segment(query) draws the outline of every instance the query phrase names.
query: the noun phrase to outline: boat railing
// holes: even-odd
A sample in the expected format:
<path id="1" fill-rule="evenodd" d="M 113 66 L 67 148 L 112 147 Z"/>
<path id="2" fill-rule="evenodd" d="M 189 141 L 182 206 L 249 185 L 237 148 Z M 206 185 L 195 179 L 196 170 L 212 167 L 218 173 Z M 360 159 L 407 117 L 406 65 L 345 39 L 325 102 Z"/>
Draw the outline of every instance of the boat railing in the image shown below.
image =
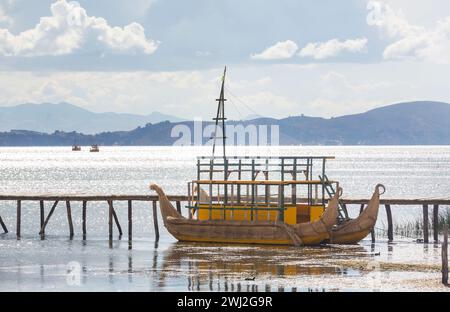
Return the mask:
<path id="1" fill-rule="evenodd" d="M 334 181 L 325 181 L 319 177 L 326 176 L 325 168 L 327 160 L 335 158 L 331 156 L 235 156 L 223 157 L 201 156 L 197 158 L 197 179 L 190 183 L 189 191 L 193 198 L 196 189 L 200 190 L 203 186 L 209 198 L 214 196 L 213 188 L 218 188 L 216 194 L 220 194 L 219 187 L 224 191 L 221 199 L 222 209 L 228 209 L 230 194 L 234 193 L 240 204 L 242 195 L 246 192 L 254 209 L 261 207 L 260 203 L 254 203 L 259 194 L 265 194 L 266 204 L 275 186 L 279 195 L 277 199 L 278 208 L 266 207 L 268 209 L 275 209 L 284 210 L 285 198 L 290 198 L 293 205 L 297 204 L 297 195 L 306 191 L 307 205 L 313 205 L 318 204 L 324 207 L 329 195 L 327 191 L 327 186 L 338 183 Z M 196 193 L 195 202 L 200 203 L 200 194 Z M 211 201 L 208 209 L 212 210 L 216 209 Z M 206 207 L 196 207 L 201 210 Z"/>
<path id="2" fill-rule="evenodd" d="M 313 205 L 325 207 L 326 198 L 319 195 L 318 187 L 324 184 L 338 186 L 338 182 L 329 180 L 325 182 L 321 180 L 213 180 L 194 180 L 188 184 L 188 196 L 189 200 L 186 208 L 190 209 L 190 219 L 192 211 L 209 210 L 209 218 L 211 219 L 215 210 L 221 210 L 225 219 L 227 210 L 232 211 L 240 210 L 245 211 L 250 211 L 253 219 L 254 212 L 257 216 L 259 211 L 278 211 L 278 215 L 277 220 L 283 221 L 284 217 L 284 212 L 287 208 L 299 205 Z M 298 186 L 303 186 L 312 196 L 305 196 L 302 201 L 298 202 Z M 313 186 L 315 190 L 314 194 L 308 191 Z"/>

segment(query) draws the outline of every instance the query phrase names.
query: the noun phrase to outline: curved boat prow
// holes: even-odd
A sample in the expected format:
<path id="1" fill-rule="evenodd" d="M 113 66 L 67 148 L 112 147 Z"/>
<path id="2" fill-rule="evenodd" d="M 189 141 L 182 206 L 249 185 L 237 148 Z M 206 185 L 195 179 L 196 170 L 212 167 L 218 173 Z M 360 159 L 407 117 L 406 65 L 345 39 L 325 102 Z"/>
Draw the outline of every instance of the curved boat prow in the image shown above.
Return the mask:
<path id="1" fill-rule="evenodd" d="M 330 238 L 332 227 L 337 223 L 339 200 L 340 194 L 342 193 L 342 189 L 340 187 L 339 190 L 328 203 L 327 207 L 321 217 L 313 222 L 303 223 L 289 226 L 293 228 L 302 241 L 302 244 L 307 245 L 314 245 L 319 244 L 326 240 Z"/>
<path id="2" fill-rule="evenodd" d="M 331 243 L 340 244 L 354 244 L 358 242 L 364 238 L 373 230 L 376 223 L 379 209 L 379 203 L 380 195 L 384 194 L 385 188 L 382 184 L 378 184 L 375 188 L 373 195 L 366 208 L 357 218 L 347 221 L 332 230 L 330 241 Z M 379 192 L 382 187 L 383 192 Z"/>
<path id="3" fill-rule="evenodd" d="M 160 204 L 160 208 L 164 223 L 166 225 L 167 218 L 169 217 L 181 219 L 185 218 L 176 210 L 168 199 L 161 187 L 160 187 L 156 184 L 151 184 L 150 187 L 151 190 L 155 191 L 158 195 L 159 200 Z"/>
<path id="4" fill-rule="evenodd" d="M 339 199 L 342 194 L 342 188 L 339 188 L 338 191 L 329 202 L 327 206 L 327 208 L 324 212 L 322 216 L 318 221 L 322 222 L 328 230 L 332 230 L 330 229 L 335 225 L 336 225 L 339 212 L 338 211 L 339 203 Z"/>

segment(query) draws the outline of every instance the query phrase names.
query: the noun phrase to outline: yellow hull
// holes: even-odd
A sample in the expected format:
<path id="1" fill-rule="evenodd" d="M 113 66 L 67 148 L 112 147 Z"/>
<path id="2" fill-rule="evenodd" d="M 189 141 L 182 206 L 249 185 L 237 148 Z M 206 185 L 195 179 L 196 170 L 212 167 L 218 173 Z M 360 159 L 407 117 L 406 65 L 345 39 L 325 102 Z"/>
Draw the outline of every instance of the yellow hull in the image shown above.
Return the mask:
<path id="1" fill-rule="evenodd" d="M 200 237 L 185 235 L 173 235 L 181 242 L 188 242 L 211 243 L 239 244 L 249 244 L 272 245 L 292 245 L 292 241 L 289 239 L 261 239 L 243 238 L 235 239 L 215 237 L 216 238 L 206 237 Z M 321 235 L 308 237 L 302 237 L 302 241 L 303 245 L 317 245 L 330 237 L 326 234 Z"/>

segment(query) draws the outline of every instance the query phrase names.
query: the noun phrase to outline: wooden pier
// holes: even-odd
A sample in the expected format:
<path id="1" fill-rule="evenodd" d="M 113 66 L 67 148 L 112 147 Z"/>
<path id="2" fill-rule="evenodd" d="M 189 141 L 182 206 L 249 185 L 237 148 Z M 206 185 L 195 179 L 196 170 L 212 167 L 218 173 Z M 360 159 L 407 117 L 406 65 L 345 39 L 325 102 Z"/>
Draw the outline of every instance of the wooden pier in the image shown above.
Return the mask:
<path id="1" fill-rule="evenodd" d="M 83 238 L 86 238 L 87 232 L 87 214 L 88 204 L 94 202 L 104 202 L 108 208 L 108 229 L 109 239 L 113 240 L 114 224 L 120 236 L 124 235 L 117 215 L 114 203 L 119 202 L 127 202 L 127 230 L 128 239 L 132 241 L 133 231 L 133 202 L 148 202 L 151 209 L 155 235 L 155 239 L 159 240 L 158 207 L 158 197 L 153 195 L 0 195 L 0 202 L 10 201 L 16 203 L 16 235 L 20 239 L 22 228 L 21 220 L 22 214 L 22 206 L 23 202 L 36 202 L 36 206 L 39 210 L 40 224 L 39 235 L 43 238 L 46 232 L 46 228 L 55 210 L 63 204 L 65 204 L 70 239 L 74 237 L 75 233 L 74 225 L 72 215 L 72 203 L 76 202 L 82 204 L 82 232 Z M 387 219 L 387 231 L 388 241 L 394 241 L 394 220 L 392 212 L 395 208 L 399 208 L 403 206 L 422 206 L 423 234 L 423 243 L 429 243 L 429 224 L 431 224 L 433 233 L 433 241 L 438 243 L 438 226 L 439 210 L 440 206 L 450 206 L 450 198 L 445 199 L 380 199 L 380 205 L 384 205 Z M 168 197 L 180 213 L 182 213 L 182 203 L 188 203 L 191 198 L 185 195 L 169 195 Z M 343 198 L 342 203 L 348 206 L 352 205 L 359 206 L 361 212 L 370 199 L 347 199 Z M 6 234 L 9 230 L 0 215 L 0 226 Z M 45 206 L 50 202 L 50 209 L 47 215 L 45 215 Z M 429 210 L 432 206 L 431 222 L 430 223 Z M 375 242 L 375 235 L 371 234 L 372 241 Z M 303 199 L 298 197 L 297 202 L 301 202 Z"/>

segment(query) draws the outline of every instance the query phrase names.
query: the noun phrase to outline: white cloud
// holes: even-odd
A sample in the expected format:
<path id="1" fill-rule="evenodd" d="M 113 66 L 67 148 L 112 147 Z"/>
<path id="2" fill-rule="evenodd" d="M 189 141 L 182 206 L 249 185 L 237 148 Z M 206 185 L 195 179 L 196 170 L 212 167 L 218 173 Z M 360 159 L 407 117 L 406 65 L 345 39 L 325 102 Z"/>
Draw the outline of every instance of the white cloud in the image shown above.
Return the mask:
<path id="1" fill-rule="evenodd" d="M 88 16 L 85 9 L 80 6 L 78 2 L 59 0 L 51 5 L 51 16 L 41 18 L 38 24 L 33 28 L 16 35 L 11 34 L 8 29 L 0 28 L 0 54 L 7 56 L 29 56 L 62 55 L 83 51 L 88 52 L 141 54 L 151 54 L 158 48 L 158 42 L 146 37 L 144 28 L 139 23 L 132 23 L 124 27 L 111 27 L 105 19 L 100 17 Z"/>
<path id="2" fill-rule="evenodd" d="M 368 39 L 364 38 L 358 38 L 356 39 L 350 39 L 343 41 L 339 41 L 338 39 L 334 39 L 324 42 L 309 43 L 299 52 L 299 56 L 304 57 L 311 57 L 315 59 L 324 59 L 336 56 L 343 52 L 349 52 L 354 53 L 366 51 Z"/>
<path id="3" fill-rule="evenodd" d="M 282 59 L 286 59 L 290 58 L 295 54 L 298 49 L 298 47 L 296 43 L 290 40 L 286 40 L 288 41 L 278 42 L 274 45 L 266 49 L 262 52 L 258 54 L 251 55 L 251 59 L 258 60 L 267 60 Z"/>
<path id="4" fill-rule="evenodd" d="M 434 64 L 404 61 L 406 62 L 357 63 L 318 63 L 313 66 L 296 64 L 270 65 L 264 66 L 234 65 L 229 68 L 229 77 L 226 82 L 226 95 L 227 99 L 226 114 L 230 119 L 239 119 L 255 113 L 279 118 L 299 114 L 325 117 L 359 113 L 374 107 L 412 100 L 432 100 L 450 102 L 450 91 L 447 78 L 450 65 Z M 215 101 L 220 90 L 219 79 L 222 73 L 222 67 L 209 70 L 162 72 L 40 72 L 36 73 L 22 72 L 0 72 L 0 106 L 47 102 L 69 102 L 96 112 L 112 111 L 126 113 L 148 114 L 153 111 L 189 118 L 200 116 L 205 120 L 209 120 L 215 115 L 217 107 Z"/>
<path id="5" fill-rule="evenodd" d="M 4 26 L 9 27 L 12 23 L 13 21 L 11 17 L 7 15 L 7 14 L 0 4 L 0 26 Z"/>
<path id="6" fill-rule="evenodd" d="M 397 59 L 415 59 L 439 64 L 443 63 L 446 64 L 450 63 L 450 16 L 437 22 L 434 28 L 429 29 L 409 23 L 402 11 L 396 11 L 386 3 L 373 1 L 368 4 L 373 9 L 374 19 L 373 25 L 379 28 L 389 38 L 396 40 L 388 45 L 383 52 L 383 58 L 388 60 Z"/>

